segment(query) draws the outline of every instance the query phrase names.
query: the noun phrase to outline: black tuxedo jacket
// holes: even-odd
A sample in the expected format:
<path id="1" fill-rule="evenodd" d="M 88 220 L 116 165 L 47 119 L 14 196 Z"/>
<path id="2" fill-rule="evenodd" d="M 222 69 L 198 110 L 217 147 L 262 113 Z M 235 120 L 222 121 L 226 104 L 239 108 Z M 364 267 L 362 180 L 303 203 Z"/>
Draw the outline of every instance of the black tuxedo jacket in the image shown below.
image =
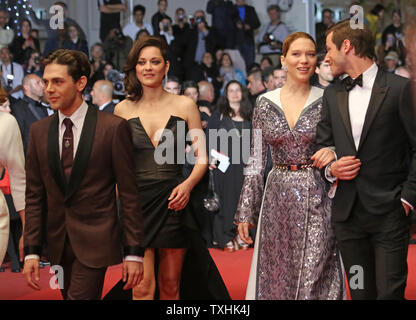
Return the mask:
<path id="1" fill-rule="evenodd" d="M 415 113 L 412 106 L 410 80 L 391 74 L 379 69 L 374 83 L 358 149 L 356 149 L 353 139 L 348 106 L 348 94 L 342 82 L 338 82 L 325 90 L 323 98 L 322 118 L 317 127 L 317 142 L 320 148 L 334 145 L 338 158 L 354 155 L 363 162 L 357 177 L 352 181 L 339 180 L 333 203 L 332 219 L 336 222 L 344 221 L 349 217 L 357 195 L 367 211 L 375 215 L 384 215 L 393 210 L 401 207 L 401 197 L 416 207 L 416 124 Z"/>
<path id="2" fill-rule="evenodd" d="M 26 155 L 26 152 L 29 140 L 29 132 L 30 128 L 33 123 L 42 119 L 48 116 L 47 109 L 39 103 L 32 99 L 24 95 L 24 98 L 18 100 L 12 104 L 12 114 L 17 120 L 22 137 L 23 145 L 25 153 Z"/>
<path id="3" fill-rule="evenodd" d="M 115 104 L 112 102 L 111 102 L 101 111 L 113 114 L 114 112 Z"/>
<path id="4" fill-rule="evenodd" d="M 247 41 L 253 44 L 254 44 L 254 35 L 255 29 L 259 28 L 261 24 L 255 9 L 254 7 L 247 5 L 245 5 L 245 14 L 244 21 L 242 21 L 243 25 L 248 24 L 251 28 L 248 30 L 244 30 L 244 25 L 242 30 L 241 30 L 236 27 L 235 26 L 237 41 L 238 44 L 238 41 Z M 237 10 L 234 18 L 234 22 L 235 24 L 239 21 L 241 21 L 241 19 L 238 12 L 238 7 L 236 6 Z"/>
<path id="5" fill-rule="evenodd" d="M 187 42 L 186 49 L 184 57 L 184 65 L 186 68 L 195 67 L 197 66 L 197 63 L 194 61 L 198 43 L 198 28 L 194 27 L 189 30 L 187 34 Z M 206 52 L 210 52 L 215 57 L 215 52 L 219 47 L 218 37 L 213 28 L 207 27 L 208 31 L 208 35 L 204 38 L 205 42 Z"/>

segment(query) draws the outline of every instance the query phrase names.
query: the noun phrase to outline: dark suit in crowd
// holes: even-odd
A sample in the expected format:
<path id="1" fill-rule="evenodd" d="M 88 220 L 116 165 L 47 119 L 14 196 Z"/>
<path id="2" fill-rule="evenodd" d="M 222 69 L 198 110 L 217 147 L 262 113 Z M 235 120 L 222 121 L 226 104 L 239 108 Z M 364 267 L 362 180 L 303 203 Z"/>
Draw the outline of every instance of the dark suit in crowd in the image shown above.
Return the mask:
<path id="1" fill-rule="evenodd" d="M 42 119 L 48 117 L 48 113 L 47 108 L 39 102 L 32 99 L 25 95 L 22 99 L 16 100 L 16 102 L 12 104 L 12 115 L 14 115 L 18 123 L 22 138 L 24 150 L 26 155 L 26 153 L 29 141 L 29 134 L 30 128 L 33 123 Z"/>

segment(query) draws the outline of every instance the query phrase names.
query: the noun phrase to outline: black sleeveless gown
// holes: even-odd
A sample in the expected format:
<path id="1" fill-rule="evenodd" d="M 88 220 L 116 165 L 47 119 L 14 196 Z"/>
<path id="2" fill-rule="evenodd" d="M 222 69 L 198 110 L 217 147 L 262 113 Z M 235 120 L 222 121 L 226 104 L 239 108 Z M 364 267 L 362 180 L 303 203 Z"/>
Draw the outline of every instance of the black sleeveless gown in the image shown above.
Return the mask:
<path id="1" fill-rule="evenodd" d="M 215 264 L 211 257 L 206 244 L 202 237 L 195 215 L 198 205 L 192 192 L 188 205 L 182 210 L 178 212 L 168 209 L 168 199 L 173 189 L 184 180 L 182 173 L 182 164 L 184 163 L 187 126 L 184 119 L 172 115 L 165 126 L 162 136 L 156 148 L 152 144 L 151 140 L 144 129 L 139 118 L 133 118 L 128 121 L 132 130 L 133 144 L 135 149 L 136 179 L 138 185 L 145 228 L 144 236 L 145 240 L 144 244 L 145 248 L 188 248 L 182 269 L 180 298 L 184 300 L 226 300 L 230 299 L 228 292 Z M 121 280 L 104 298 L 109 300 L 124 299 L 131 299 L 132 295 L 131 291 L 122 291 L 123 284 Z M 158 260 L 156 256 L 155 270 L 157 275 Z M 158 291 L 154 297 L 158 298 Z"/>

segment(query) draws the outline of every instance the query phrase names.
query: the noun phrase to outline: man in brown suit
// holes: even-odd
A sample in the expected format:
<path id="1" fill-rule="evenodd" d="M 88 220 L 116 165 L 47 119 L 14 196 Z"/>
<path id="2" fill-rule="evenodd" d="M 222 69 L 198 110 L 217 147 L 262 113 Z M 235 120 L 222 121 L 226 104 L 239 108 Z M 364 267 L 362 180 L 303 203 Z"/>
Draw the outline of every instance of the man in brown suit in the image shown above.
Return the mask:
<path id="1" fill-rule="evenodd" d="M 120 263 L 122 259 L 122 247 L 124 247 L 123 280 L 129 280 L 123 289 L 129 289 L 135 286 L 141 281 L 143 273 L 142 260 L 144 250 L 141 246 L 143 227 L 137 188 L 134 177 L 133 149 L 129 124 L 125 120 L 87 105 L 82 99 L 82 93 L 87 83 L 90 68 L 87 56 L 82 52 L 70 50 L 57 50 L 44 60 L 45 69 L 43 79 L 45 86 L 45 92 L 52 108 L 58 111 L 52 116 L 35 123 L 31 126 L 26 165 L 27 174 L 26 205 L 26 221 L 24 233 L 25 257 L 24 273 L 28 283 L 33 289 L 39 289 L 39 257 L 41 250 L 43 229 L 45 229 L 51 264 L 63 266 L 64 276 L 64 287 L 61 291 L 64 299 L 100 299 L 106 270 L 108 266 Z M 118 216 L 116 202 L 116 183 L 121 202 L 120 211 Z"/>

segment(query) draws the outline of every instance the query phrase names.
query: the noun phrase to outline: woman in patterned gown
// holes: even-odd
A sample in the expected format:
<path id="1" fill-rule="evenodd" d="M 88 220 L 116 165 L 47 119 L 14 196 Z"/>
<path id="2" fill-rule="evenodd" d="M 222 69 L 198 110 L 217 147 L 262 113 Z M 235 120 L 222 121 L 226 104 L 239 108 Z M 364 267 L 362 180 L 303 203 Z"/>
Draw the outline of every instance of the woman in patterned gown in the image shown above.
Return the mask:
<path id="1" fill-rule="evenodd" d="M 316 44 L 311 36 L 302 32 L 297 32 L 288 37 L 283 44 L 282 64 L 287 71 L 287 81 L 282 88 L 266 93 L 258 98 L 253 114 L 252 150 L 235 219 L 238 226 L 240 237 L 248 243 L 253 243 L 248 234 L 248 228 L 257 225 L 257 231 L 255 245 L 246 296 L 247 299 L 271 300 L 280 299 L 344 299 L 343 275 L 332 229 L 330 224 L 331 202 L 327 194 L 326 183 L 319 169 L 324 167 L 335 158 L 334 152 L 328 148 L 314 154 L 316 147 L 315 134 L 321 111 L 323 90 L 316 87 L 310 87 L 309 80 L 315 70 L 316 60 Z M 267 145 L 272 153 L 273 168 L 268 175 L 265 187 L 263 177 L 266 160 Z"/>

